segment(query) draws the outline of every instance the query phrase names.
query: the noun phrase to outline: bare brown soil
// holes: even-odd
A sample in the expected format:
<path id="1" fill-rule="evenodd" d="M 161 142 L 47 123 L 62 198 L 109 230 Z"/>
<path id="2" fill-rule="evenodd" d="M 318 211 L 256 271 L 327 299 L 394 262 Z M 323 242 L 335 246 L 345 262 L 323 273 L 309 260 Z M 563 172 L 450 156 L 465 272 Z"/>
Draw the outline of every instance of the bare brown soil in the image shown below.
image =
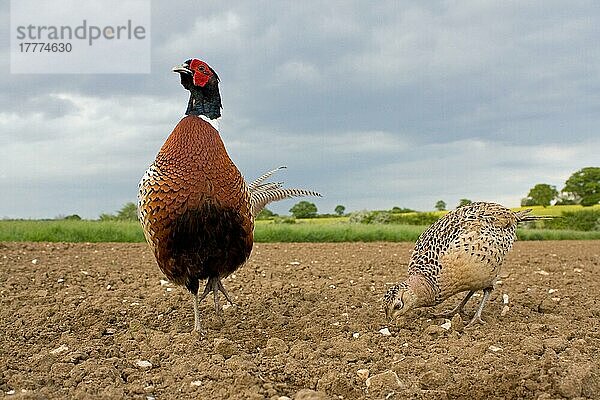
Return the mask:
<path id="1" fill-rule="evenodd" d="M 459 300 L 458 296 L 436 309 L 423 309 L 410 313 L 406 320 L 387 326 L 381 308 L 380 298 L 389 285 L 404 278 L 411 244 L 257 244 L 250 262 L 224 282 L 238 306 L 226 308 L 223 321 L 216 316 L 211 299 L 203 303 L 205 336 L 191 334 L 193 323 L 191 296 L 182 288 L 165 284 L 148 248 L 142 244 L 64 244 L 0 243 L 0 397 L 35 399 L 57 398 L 158 399 L 192 398 L 309 399 L 413 398 L 417 399 L 500 398 L 513 399 L 600 398 L 600 242 L 518 242 L 503 268 L 501 280 L 482 316 L 488 324 L 466 331 L 456 318 L 448 330 L 440 326 L 446 321 L 432 316 L 433 312 L 451 307 Z M 469 302 L 467 310 L 472 314 L 480 297 Z M 508 294 L 508 310 L 504 311 L 503 294 Z M 379 333 L 388 326 L 391 336 Z"/>

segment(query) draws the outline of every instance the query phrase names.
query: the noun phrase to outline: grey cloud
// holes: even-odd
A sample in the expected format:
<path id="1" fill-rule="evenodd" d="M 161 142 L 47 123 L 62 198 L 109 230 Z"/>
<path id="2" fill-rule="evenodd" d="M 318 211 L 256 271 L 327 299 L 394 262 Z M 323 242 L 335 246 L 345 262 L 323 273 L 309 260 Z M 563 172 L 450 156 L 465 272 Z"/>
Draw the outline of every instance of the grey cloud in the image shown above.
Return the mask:
<path id="1" fill-rule="evenodd" d="M 249 179 L 283 163 L 290 167 L 281 178 L 293 185 L 324 191 L 325 197 L 315 201 L 324 212 L 341 203 L 352 209 L 403 206 L 427 210 L 441 197 L 452 206 L 460 197 L 501 201 L 514 206 L 533 184 L 544 181 L 559 186 L 576 169 L 597 163 L 600 77 L 596 67 L 600 60 L 600 11 L 594 2 L 577 2 L 517 3 L 495 2 L 334 2 L 208 1 L 152 2 L 152 74 L 123 75 L 10 75 L 8 56 L 0 58 L 0 141 L 8 156 L 0 160 L 0 184 L 7 189 L 0 198 L 0 216 L 51 216 L 72 211 L 91 218 L 134 199 L 137 181 L 182 113 L 188 97 L 170 67 L 190 57 L 200 57 L 216 68 L 222 80 L 224 111 L 221 133 L 234 160 Z M 6 2 L 0 8 L 0 33 L 8 33 L 8 12 Z M 49 201 L 44 203 L 28 193 L 45 193 Z M 293 201 L 273 207 L 286 213 Z M 8 55 L 6 42 L 0 52 Z"/>

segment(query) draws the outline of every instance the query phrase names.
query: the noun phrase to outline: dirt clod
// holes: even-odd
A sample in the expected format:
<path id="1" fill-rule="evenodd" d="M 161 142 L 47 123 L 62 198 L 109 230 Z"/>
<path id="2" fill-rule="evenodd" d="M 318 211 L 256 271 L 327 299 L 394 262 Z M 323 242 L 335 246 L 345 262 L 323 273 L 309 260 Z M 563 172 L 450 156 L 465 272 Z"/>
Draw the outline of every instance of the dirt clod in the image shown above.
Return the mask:
<path id="1" fill-rule="evenodd" d="M 458 313 L 452 317 L 451 321 L 451 325 L 452 329 L 458 332 L 463 332 L 464 328 L 464 323 L 462 318 L 460 314 Z"/>
<path id="2" fill-rule="evenodd" d="M 235 344 L 230 340 L 226 338 L 215 338 L 214 341 L 214 348 L 215 352 L 224 357 L 227 358 L 237 353 L 237 348 Z"/>
<path id="3" fill-rule="evenodd" d="M 432 324 L 432 325 L 427 326 L 424 331 L 425 336 L 426 335 L 433 336 L 438 336 L 446 334 L 447 330 L 442 327 L 441 326 Z"/>
<path id="4" fill-rule="evenodd" d="M 329 396 L 323 392 L 311 390 L 312 389 L 303 389 L 299 391 L 298 392 L 294 398 L 296 400 L 329 400 Z"/>
<path id="5" fill-rule="evenodd" d="M 569 399 L 583 396 L 587 398 L 593 398 L 600 393 L 600 375 L 598 372 L 598 367 L 591 363 L 583 363 L 570 366 L 566 374 L 562 377 L 558 383 L 558 390 L 561 395 Z"/>
<path id="6" fill-rule="evenodd" d="M 367 379 L 365 383 L 367 388 L 370 392 L 387 391 L 392 391 L 396 389 L 405 388 L 408 386 L 402 382 L 394 371 L 387 371 L 372 376 Z"/>
<path id="7" fill-rule="evenodd" d="M 279 338 L 271 338 L 267 340 L 267 345 L 264 352 L 265 356 L 271 356 L 288 352 L 289 349 L 285 341 Z"/>
<path id="8" fill-rule="evenodd" d="M 357 369 L 357 374 L 360 379 L 365 380 L 369 377 L 370 371 L 367 369 L 359 369 L 358 371 Z"/>

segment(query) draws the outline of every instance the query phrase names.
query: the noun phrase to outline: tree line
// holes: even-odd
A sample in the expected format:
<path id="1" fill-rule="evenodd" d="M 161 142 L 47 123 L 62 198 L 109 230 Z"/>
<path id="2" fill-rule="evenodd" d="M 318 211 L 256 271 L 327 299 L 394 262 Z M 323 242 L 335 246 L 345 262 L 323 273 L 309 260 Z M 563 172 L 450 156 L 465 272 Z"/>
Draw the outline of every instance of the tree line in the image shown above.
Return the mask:
<path id="1" fill-rule="evenodd" d="M 572 174 L 567 180 L 563 188 L 559 193 L 556 186 L 544 183 L 536 184 L 529 192 L 526 197 L 521 200 L 521 206 L 535 206 L 537 205 L 546 207 L 552 204 L 557 205 L 573 205 L 592 206 L 600 203 L 600 167 L 585 167 Z M 442 200 L 438 200 L 433 207 L 439 211 L 447 211 L 447 203 Z M 460 199 L 457 208 L 471 203 L 470 199 Z"/>
<path id="2" fill-rule="evenodd" d="M 563 188 L 559 193 L 556 186 L 545 183 L 537 184 L 531 188 L 527 196 L 521 200 L 521 206 L 531 206 L 538 205 L 546 207 L 552 204 L 557 205 L 568 205 L 579 204 L 583 206 L 590 206 L 600 203 L 600 167 L 586 167 L 574 172 L 566 181 Z M 293 218 L 310 218 L 342 216 L 346 215 L 346 207 L 340 204 L 336 206 L 331 214 L 319 214 L 317 206 L 311 202 L 303 200 L 290 207 L 289 211 Z M 115 214 L 104 213 L 99 216 L 100 221 L 126 221 L 137 220 L 137 207 L 135 203 L 129 201 Z M 265 207 L 258 215 L 256 219 L 272 219 L 279 216 Z M 393 214 L 412 213 L 416 210 L 394 206 L 389 212 Z M 447 211 L 447 203 L 442 200 L 438 200 L 433 207 L 438 211 Z M 471 199 L 461 198 L 456 207 L 461 207 L 471 203 Z M 58 219 L 65 219 L 80 220 L 80 216 L 74 215 L 62 216 Z"/>

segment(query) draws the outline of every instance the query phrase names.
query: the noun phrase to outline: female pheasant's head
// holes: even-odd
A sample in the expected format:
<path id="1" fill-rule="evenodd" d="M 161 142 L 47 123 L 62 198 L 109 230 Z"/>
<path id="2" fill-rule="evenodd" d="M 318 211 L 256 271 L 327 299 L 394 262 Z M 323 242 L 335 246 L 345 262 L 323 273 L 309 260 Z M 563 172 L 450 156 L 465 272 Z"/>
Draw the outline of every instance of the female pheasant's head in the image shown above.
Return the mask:
<path id="1" fill-rule="evenodd" d="M 186 60 L 183 64 L 173 67 L 172 71 L 180 74 L 181 83 L 184 88 L 190 91 L 190 97 L 185 115 L 203 115 L 211 119 L 220 118 L 222 105 L 219 89 L 219 78 L 215 71 L 205 62 L 195 58 Z"/>
<path id="2" fill-rule="evenodd" d="M 387 320 L 391 321 L 404 314 L 408 311 L 413 308 L 416 302 L 416 296 L 407 284 L 404 282 L 390 288 L 385 295 L 383 301 L 383 305 Z"/>

